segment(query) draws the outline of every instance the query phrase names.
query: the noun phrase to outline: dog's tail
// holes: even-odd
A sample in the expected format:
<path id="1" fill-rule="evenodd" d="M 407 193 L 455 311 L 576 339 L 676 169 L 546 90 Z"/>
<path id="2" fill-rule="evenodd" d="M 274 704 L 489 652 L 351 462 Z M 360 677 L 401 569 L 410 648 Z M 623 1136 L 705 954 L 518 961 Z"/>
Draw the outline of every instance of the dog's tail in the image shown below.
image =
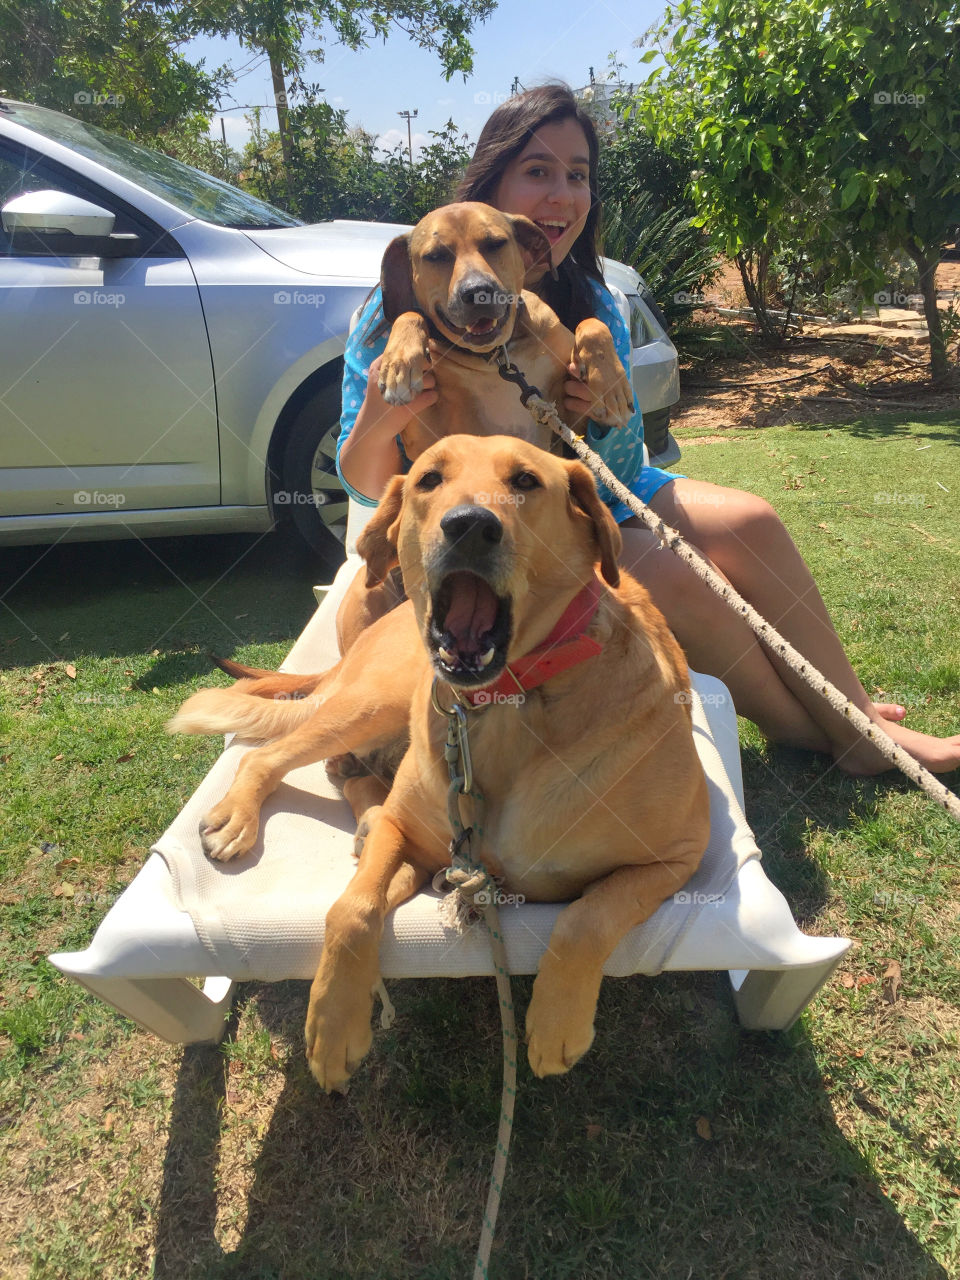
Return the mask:
<path id="1" fill-rule="evenodd" d="M 248 667 L 230 660 L 214 657 L 214 661 L 227 673 L 238 678 L 238 683 L 231 689 L 204 689 L 190 697 L 165 726 L 169 733 L 204 734 L 236 732 L 248 737 L 271 739 L 286 735 L 311 717 L 316 711 L 319 699 L 319 688 L 325 678 L 320 674 L 289 674 Z"/>

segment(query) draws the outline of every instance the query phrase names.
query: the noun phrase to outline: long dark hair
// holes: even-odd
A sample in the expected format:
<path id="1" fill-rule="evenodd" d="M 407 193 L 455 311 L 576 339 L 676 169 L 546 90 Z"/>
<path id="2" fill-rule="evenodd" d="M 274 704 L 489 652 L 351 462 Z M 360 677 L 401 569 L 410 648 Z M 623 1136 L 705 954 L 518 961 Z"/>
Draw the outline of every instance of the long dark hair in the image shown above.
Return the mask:
<path id="1" fill-rule="evenodd" d="M 483 128 L 474 155 L 453 197 L 454 201 L 477 201 L 491 203 L 507 166 L 521 153 L 534 134 L 543 126 L 572 119 L 582 128 L 588 144 L 591 205 L 584 227 L 572 248 L 553 276 L 546 277 L 537 290 L 567 327 L 573 329 L 583 319 L 595 314 L 595 302 L 585 277 L 604 283 L 600 265 L 601 206 L 596 188 L 599 154 L 599 146 L 594 124 L 566 84 L 555 82 L 536 87 L 511 97 L 495 109 Z"/>

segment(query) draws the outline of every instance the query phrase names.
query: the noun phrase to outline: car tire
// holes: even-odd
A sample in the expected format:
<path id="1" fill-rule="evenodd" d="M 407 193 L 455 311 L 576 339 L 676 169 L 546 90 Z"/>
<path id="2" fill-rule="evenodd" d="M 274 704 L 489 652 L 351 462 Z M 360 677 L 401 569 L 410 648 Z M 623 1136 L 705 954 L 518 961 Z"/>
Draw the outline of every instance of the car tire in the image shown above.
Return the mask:
<path id="1" fill-rule="evenodd" d="M 337 473 L 335 462 L 341 407 L 341 387 L 339 378 L 320 388 L 305 402 L 292 421 L 282 453 L 280 487 L 273 492 L 274 513 L 281 518 L 288 512 L 299 533 L 315 551 L 325 555 L 339 551 L 342 555 L 346 532 L 348 498 Z"/>

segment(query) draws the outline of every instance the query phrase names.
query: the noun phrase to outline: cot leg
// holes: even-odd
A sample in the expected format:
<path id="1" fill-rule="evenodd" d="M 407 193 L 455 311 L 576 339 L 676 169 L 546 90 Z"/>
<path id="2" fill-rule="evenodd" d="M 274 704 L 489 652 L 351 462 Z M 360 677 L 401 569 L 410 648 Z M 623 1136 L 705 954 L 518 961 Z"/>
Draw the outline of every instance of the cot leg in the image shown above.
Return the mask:
<path id="1" fill-rule="evenodd" d="M 150 1032 L 172 1043 L 219 1043 L 224 1034 L 236 983 L 228 978 L 215 977 L 206 979 L 202 991 L 185 978 L 159 978 L 137 979 L 108 978 L 71 974 L 73 978 L 99 998 L 112 1006 Z"/>
<path id="2" fill-rule="evenodd" d="M 793 1024 L 840 962 L 841 955 L 819 964 L 779 970 L 730 971 L 734 1001 L 739 1021 L 744 1028 L 752 1030 L 786 1030 Z"/>

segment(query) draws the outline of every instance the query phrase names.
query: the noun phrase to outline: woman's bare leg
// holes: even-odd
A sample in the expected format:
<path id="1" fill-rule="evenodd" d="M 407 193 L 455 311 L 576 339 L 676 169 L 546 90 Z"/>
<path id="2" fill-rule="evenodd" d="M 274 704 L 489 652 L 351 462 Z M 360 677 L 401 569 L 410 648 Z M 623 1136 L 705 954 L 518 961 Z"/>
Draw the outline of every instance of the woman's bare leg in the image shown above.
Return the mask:
<path id="1" fill-rule="evenodd" d="M 870 718 L 929 769 L 944 772 L 960 766 L 960 736 L 941 739 L 907 729 L 895 719 L 901 708 L 885 705 L 882 710 L 872 702 L 851 667 L 812 576 L 781 520 L 770 505 L 752 494 L 680 478 L 659 490 L 649 505 L 685 536 L 784 637 Z M 721 677 L 730 685 L 738 709 L 775 740 L 832 752 L 841 768 L 856 774 L 877 773 L 889 767 L 888 762 L 814 691 L 758 642 L 751 631 L 695 574 L 668 551 L 650 549 L 656 540 L 631 519 L 625 527 L 625 564 L 648 587 L 687 651 L 692 665 Z M 664 556 L 680 567 L 665 567 Z"/>

